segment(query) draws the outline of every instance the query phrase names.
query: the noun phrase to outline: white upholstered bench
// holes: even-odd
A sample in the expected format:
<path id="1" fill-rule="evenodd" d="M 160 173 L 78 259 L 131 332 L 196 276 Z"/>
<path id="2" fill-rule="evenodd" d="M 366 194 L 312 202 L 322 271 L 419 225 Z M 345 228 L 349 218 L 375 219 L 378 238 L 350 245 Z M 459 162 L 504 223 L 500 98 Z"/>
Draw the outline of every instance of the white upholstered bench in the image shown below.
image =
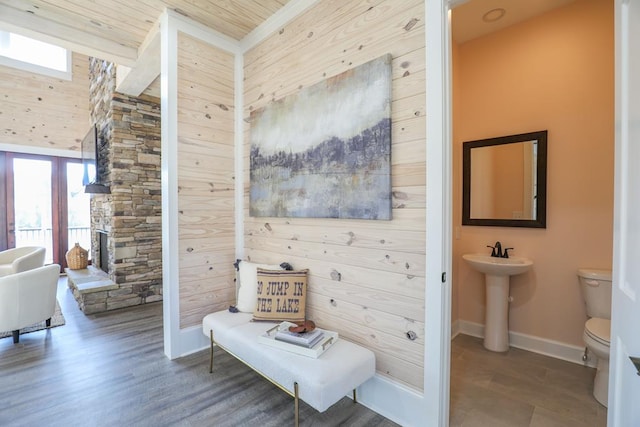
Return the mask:
<path id="1" fill-rule="evenodd" d="M 356 344 L 340 339 L 316 359 L 268 346 L 259 342 L 258 337 L 273 327 L 274 323 L 253 322 L 251 313 L 220 311 L 206 316 L 203 320 L 203 333 L 211 339 L 210 373 L 213 371 L 213 349 L 215 344 L 241 361 L 276 385 L 294 398 L 295 426 L 299 424 L 299 398 L 317 410 L 323 412 L 340 399 L 353 391 L 354 402 L 356 397 L 356 388 L 375 375 L 375 358 L 373 352 Z"/>

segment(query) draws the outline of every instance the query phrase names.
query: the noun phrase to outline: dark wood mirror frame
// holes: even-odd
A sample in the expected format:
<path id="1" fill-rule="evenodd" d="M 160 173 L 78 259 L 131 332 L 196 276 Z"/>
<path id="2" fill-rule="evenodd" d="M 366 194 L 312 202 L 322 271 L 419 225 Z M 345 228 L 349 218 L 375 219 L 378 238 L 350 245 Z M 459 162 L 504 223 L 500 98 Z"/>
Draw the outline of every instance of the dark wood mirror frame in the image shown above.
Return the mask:
<path id="1" fill-rule="evenodd" d="M 514 227 L 546 228 L 547 151 L 547 130 L 473 141 L 463 142 L 463 182 L 462 225 Z M 480 218 L 471 218 L 471 150 L 474 148 L 516 143 L 536 140 L 538 143 L 536 169 L 537 179 L 536 205 L 536 214 L 535 219 Z"/>

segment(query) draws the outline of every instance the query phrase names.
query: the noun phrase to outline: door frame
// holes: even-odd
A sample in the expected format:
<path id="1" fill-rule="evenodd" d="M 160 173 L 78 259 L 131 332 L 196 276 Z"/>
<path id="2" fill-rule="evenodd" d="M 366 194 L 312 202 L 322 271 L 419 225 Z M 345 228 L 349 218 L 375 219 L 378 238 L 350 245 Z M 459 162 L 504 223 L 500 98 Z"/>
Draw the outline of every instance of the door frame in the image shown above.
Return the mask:
<path id="1" fill-rule="evenodd" d="M 636 293 L 639 279 L 637 271 L 628 266 L 636 261 L 625 253 L 629 246 L 628 242 L 633 239 L 640 230 L 640 225 L 635 221 L 629 220 L 631 207 L 637 207 L 638 195 L 634 196 L 634 185 L 627 185 L 631 178 L 630 165 L 627 161 L 634 152 L 630 149 L 638 135 L 633 126 L 638 124 L 638 103 L 630 101 L 634 93 L 630 91 L 637 88 L 637 78 L 633 73 L 637 67 L 640 54 L 633 54 L 635 46 L 629 44 L 638 31 L 640 5 L 636 0 L 614 0 L 615 60 L 615 147 L 614 222 L 612 311 L 611 324 L 611 341 L 609 363 L 608 404 L 607 422 L 609 426 L 620 427 L 628 425 L 636 425 L 640 417 L 640 411 L 633 401 L 640 387 L 635 369 L 627 356 L 637 356 L 639 339 L 633 330 L 639 317 L 637 313 L 638 297 Z M 634 12 L 629 11 L 633 6 Z"/>
<path id="2" fill-rule="evenodd" d="M 425 101 L 426 119 L 426 257 L 425 280 L 425 338 L 424 361 L 424 415 L 425 425 L 446 427 L 449 423 L 451 324 L 452 195 L 451 80 L 452 76 L 451 63 L 450 9 L 448 0 L 425 0 L 426 97 Z"/>

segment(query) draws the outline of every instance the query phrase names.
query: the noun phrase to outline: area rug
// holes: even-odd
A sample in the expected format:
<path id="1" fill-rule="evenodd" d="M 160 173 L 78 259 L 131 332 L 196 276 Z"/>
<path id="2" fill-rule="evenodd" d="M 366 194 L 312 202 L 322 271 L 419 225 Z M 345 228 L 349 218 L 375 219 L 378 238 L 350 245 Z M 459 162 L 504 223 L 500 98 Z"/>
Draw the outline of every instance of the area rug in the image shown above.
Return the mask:
<path id="1" fill-rule="evenodd" d="M 58 301 L 56 301 L 56 307 L 55 312 L 51 319 L 51 324 L 50 328 L 61 326 L 65 324 L 65 320 L 63 315 Z M 44 329 L 46 329 L 46 320 L 27 327 L 20 330 L 20 335 Z M 0 338 L 12 337 L 12 331 L 8 331 L 6 332 L 0 332 Z"/>

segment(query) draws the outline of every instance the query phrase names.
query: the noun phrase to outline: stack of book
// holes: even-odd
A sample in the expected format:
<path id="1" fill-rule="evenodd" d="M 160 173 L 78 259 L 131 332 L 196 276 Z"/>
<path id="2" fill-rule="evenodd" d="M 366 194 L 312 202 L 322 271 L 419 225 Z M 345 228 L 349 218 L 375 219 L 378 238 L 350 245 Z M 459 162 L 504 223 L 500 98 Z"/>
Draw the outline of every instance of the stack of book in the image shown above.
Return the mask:
<path id="1" fill-rule="evenodd" d="M 298 326 L 294 323 L 285 321 L 272 327 L 257 337 L 258 341 L 266 345 L 283 350 L 308 357 L 317 358 L 334 345 L 340 339 L 337 332 L 317 328 L 313 331 L 304 333 L 292 333 L 288 328 Z"/>
<path id="2" fill-rule="evenodd" d="M 313 348 L 324 336 L 324 332 L 319 329 L 314 329 L 313 331 L 309 332 L 300 333 L 292 332 L 287 329 L 281 329 L 276 332 L 274 339 L 303 347 L 309 348 Z"/>

